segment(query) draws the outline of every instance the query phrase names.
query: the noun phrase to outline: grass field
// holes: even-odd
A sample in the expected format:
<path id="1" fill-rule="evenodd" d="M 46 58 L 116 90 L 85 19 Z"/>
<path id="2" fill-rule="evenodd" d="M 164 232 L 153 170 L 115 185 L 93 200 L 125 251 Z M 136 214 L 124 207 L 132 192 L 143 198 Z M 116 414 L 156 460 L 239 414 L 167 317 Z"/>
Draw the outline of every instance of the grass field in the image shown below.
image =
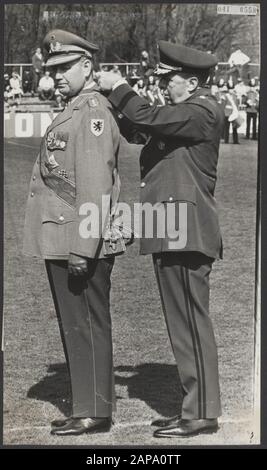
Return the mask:
<path id="1" fill-rule="evenodd" d="M 162 313 L 150 256 L 138 256 L 138 242 L 129 248 L 127 255 L 117 259 L 113 273 L 112 308 L 117 407 L 114 426 L 109 434 L 84 435 L 77 437 L 54 437 L 50 435 L 50 421 L 69 413 L 70 409 L 68 377 L 56 319 L 44 268 L 42 261 L 25 258 L 21 255 L 24 214 L 30 175 L 39 145 L 39 139 L 10 139 L 5 142 L 5 291 L 4 303 L 5 321 L 4 414 L 4 444 L 46 445 L 167 446 L 237 444 L 257 443 L 253 439 L 254 425 L 251 418 L 252 404 L 252 391 L 255 243 L 257 143 L 241 139 L 241 145 L 221 144 L 217 197 L 224 242 L 224 260 L 215 264 L 211 278 L 211 312 L 218 346 L 223 412 L 218 433 L 210 436 L 203 435 L 188 439 L 156 439 L 152 437 L 151 420 L 159 416 L 171 416 L 179 409 L 180 401 L 179 383 Z M 141 147 L 125 145 L 125 157 L 119 162 L 123 185 L 121 199 L 132 203 L 138 201 L 139 185 L 138 155 Z"/>

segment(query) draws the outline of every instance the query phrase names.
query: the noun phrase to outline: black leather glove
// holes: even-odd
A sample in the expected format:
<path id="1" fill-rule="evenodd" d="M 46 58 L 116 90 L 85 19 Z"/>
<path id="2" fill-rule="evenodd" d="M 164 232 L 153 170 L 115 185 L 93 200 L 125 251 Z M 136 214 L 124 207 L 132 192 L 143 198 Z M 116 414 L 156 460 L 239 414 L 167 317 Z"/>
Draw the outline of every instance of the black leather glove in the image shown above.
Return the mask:
<path id="1" fill-rule="evenodd" d="M 70 254 L 68 262 L 68 271 L 70 275 L 77 276 L 81 276 L 85 275 L 88 271 L 88 262 L 87 258 L 82 257 L 74 254 Z"/>

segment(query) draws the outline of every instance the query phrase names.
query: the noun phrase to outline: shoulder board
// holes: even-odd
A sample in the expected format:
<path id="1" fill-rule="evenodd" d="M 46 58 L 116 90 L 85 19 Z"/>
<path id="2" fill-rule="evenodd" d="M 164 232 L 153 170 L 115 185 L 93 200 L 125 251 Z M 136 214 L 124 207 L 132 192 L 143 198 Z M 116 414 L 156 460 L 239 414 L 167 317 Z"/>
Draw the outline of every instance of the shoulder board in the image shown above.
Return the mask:
<path id="1" fill-rule="evenodd" d="M 74 108 L 72 109 L 80 109 L 83 105 L 84 107 L 84 105 L 87 101 L 88 103 L 89 95 L 81 95 L 77 100 L 75 104 L 74 103 Z"/>
<path id="2" fill-rule="evenodd" d="M 207 109 L 210 110 L 214 111 L 218 109 L 218 104 L 216 100 L 211 96 L 203 95 L 199 95 L 199 96 L 189 101 L 188 100 L 188 104 L 195 104 Z"/>
<path id="3" fill-rule="evenodd" d="M 85 94 L 81 95 L 75 104 L 74 109 L 79 109 L 85 105 L 85 103 L 87 103 L 89 107 L 95 108 L 99 106 L 100 103 L 98 98 L 95 93 L 87 93 L 89 94 Z"/>
<path id="4" fill-rule="evenodd" d="M 89 95 L 88 100 L 88 105 L 91 107 L 98 107 L 99 105 L 99 101 L 96 95 L 94 94 L 90 95 L 92 96 Z"/>

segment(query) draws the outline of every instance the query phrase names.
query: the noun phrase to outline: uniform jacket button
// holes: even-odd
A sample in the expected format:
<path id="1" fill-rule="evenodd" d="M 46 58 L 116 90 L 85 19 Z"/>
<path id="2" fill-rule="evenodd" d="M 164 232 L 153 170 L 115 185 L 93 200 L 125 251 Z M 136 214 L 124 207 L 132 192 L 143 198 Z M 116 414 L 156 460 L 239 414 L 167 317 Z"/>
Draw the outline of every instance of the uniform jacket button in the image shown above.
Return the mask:
<path id="1" fill-rule="evenodd" d="M 62 222 L 64 221 L 64 216 L 61 215 L 59 218 L 59 221 Z"/>
<path id="2" fill-rule="evenodd" d="M 146 186 L 146 183 L 145 182 L 141 182 L 140 186 L 142 187 L 142 188 Z"/>
<path id="3" fill-rule="evenodd" d="M 170 203 L 171 202 L 173 201 L 173 197 L 171 195 L 169 198 Z"/>
<path id="4" fill-rule="evenodd" d="M 34 182 L 36 180 L 36 176 L 33 176 L 32 180 L 33 179 Z"/>
<path id="5" fill-rule="evenodd" d="M 31 197 L 35 196 L 34 195 L 34 192 L 31 192 Z"/>
<path id="6" fill-rule="evenodd" d="M 158 143 L 158 147 L 161 151 L 162 150 L 165 148 L 165 143 L 163 141 L 159 141 Z"/>

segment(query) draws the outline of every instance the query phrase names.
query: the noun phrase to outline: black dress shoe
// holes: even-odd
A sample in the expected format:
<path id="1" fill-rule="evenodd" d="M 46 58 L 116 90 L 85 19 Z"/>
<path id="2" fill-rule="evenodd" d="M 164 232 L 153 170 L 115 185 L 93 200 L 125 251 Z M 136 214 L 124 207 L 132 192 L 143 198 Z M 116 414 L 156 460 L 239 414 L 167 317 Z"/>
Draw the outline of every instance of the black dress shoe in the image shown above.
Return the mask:
<path id="1" fill-rule="evenodd" d="M 159 429 L 154 432 L 154 437 L 180 437 L 182 438 L 194 436 L 200 434 L 210 434 L 215 433 L 218 429 L 218 422 L 216 418 L 214 419 L 207 419 L 191 420 L 181 419 L 175 424 Z"/>
<path id="2" fill-rule="evenodd" d="M 68 418 L 61 419 L 57 419 L 52 421 L 51 423 L 52 427 L 60 427 L 64 425 L 69 421 L 74 418 L 70 417 L 66 417 Z"/>
<path id="3" fill-rule="evenodd" d="M 71 418 L 66 420 L 62 426 L 54 427 L 52 428 L 51 433 L 53 435 L 80 435 L 85 433 L 89 433 L 106 432 L 110 430 L 112 422 L 111 418 Z"/>
<path id="4" fill-rule="evenodd" d="M 164 427 L 177 423 L 181 418 L 181 414 L 179 414 L 169 418 L 160 418 L 153 421 L 152 420 L 151 426 Z"/>

